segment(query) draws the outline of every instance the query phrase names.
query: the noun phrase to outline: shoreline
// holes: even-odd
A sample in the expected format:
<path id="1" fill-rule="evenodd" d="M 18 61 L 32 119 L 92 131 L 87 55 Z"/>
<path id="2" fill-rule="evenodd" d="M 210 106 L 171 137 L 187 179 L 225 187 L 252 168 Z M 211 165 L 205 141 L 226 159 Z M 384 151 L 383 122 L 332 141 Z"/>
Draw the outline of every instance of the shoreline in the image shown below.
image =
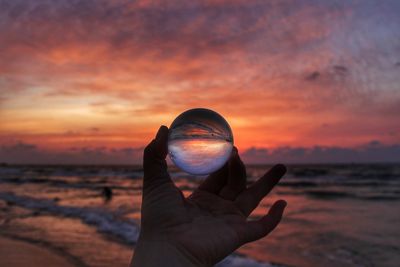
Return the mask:
<path id="1" fill-rule="evenodd" d="M 16 237 L 0 234 L 0 266 L 9 267 L 26 267 L 24 266 L 39 267 L 45 266 L 52 267 L 84 267 L 85 265 L 72 257 L 64 254 L 56 248 L 49 247 L 45 245 L 31 241 Z"/>

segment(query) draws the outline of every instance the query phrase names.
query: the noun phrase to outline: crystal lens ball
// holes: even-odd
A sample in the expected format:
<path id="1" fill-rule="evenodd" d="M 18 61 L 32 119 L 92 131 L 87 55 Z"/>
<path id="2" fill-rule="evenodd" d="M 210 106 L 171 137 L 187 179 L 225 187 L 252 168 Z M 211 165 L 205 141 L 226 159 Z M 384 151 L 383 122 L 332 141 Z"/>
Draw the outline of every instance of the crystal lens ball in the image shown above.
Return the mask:
<path id="1" fill-rule="evenodd" d="M 226 163 L 230 156 L 233 146 L 233 136 L 231 128 L 225 119 L 220 115 L 212 110 L 201 108 L 196 108 L 184 112 L 177 117 L 172 123 L 169 129 L 168 144 L 168 149 L 169 155 L 174 164 L 182 170 L 188 173 L 196 175 L 207 175 L 221 168 Z"/>

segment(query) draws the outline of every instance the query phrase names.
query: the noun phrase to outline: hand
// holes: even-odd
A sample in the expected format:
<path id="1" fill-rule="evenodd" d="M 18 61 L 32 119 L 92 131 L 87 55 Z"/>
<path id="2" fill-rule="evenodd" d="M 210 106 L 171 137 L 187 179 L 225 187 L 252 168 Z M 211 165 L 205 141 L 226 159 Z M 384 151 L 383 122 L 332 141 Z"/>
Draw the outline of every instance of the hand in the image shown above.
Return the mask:
<path id="1" fill-rule="evenodd" d="M 244 244 L 261 238 L 267 235 L 280 223 L 286 203 L 283 199 L 275 202 L 266 215 L 260 219 L 255 221 L 246 220 L 250 214 L 279 181 L 286 171 L 285 165 L 276 165 L 256 182 L 246 189 L 246 172 L 245 167 L 239 157 L 237 149 L 234 148 L 228 163 L 216 172 L 211 174 L 187 199 L 173 183 L 167 170 L 167 165 L 165 160 L 167 153 L 168 127 L 161 126 L 155 139 L 145 148 L 143 165 L 144 169 L 143 194 L 141 226 L 141 232 L 132 262 L 132 266 L 212 266 Z"/>

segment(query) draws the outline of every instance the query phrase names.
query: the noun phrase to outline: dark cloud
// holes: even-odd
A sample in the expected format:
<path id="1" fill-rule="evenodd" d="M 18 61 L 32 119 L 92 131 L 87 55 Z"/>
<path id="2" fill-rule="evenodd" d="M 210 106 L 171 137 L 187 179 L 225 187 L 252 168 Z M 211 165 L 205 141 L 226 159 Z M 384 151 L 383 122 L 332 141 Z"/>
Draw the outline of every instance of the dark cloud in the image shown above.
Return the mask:
<path id="1" fill-rule="evenodd" d="M 135 148 L 130 147 L 120 148 L 115 148 L 111 149 L 104 147 L 72 147 L 68 150 L 64 151 L 55 151 L 40 149 L 35 145 L 21 142 L 17 142 L 14 144 L 0 146 L 0 162 L 15 164 L 140 164 L 142 160 L 143 147 Z"/>
<path id="2" fill-rule="evenodd" d="M 375 140 L 365 145 L 354 148 L 315 146 L 310 148 L 300 147 L 279 147 L 275 149 L 252 148 L 243 152 L 242 155 L 244 161 L 255 163 L 276 163 L 280 162 L 287 163 L 347 163 L 351 162 L 358 163 L 385 162 L 400 162 L 400 144 L 389 145 L 385 145 L 378 141 Z"/>
<path id="3" fill-rule="evenodd" d="M 305 77 L 305 80 L 310 81 L 321 80 L 324 84 L 328 85 L 332 85 L 338 82 L 338 78 L 342 78 L 346 75 L 348 74 L 348 68 L 344 66 L 340 65 L 335 65 L 331 67 L 333 68 L 328 68 L 325 70 L 314 71 Z"/>
<path id="4" fill-rule="evenodd" d="M 143 152 L 143 148 L 138 148 L 126 147 L 128 148 L 123 148 L 119 150 L 119 151 L 124 153 L 129 156 L 133 155 L 137 155 L 142 153 Z M 118 154 L 118 149 L 117 152 Z"/>
<path id="5" fill-rule="evenodd" d="M 93 127 L 89 128 L 90 133 L 91 132 L 95 132 L 94 133 L 100 132 L 100 128 L 96 127 Z"/>
<path id="6" fill-rule="evenodd" d="M 77 136 L 81 135 L 81 133 L 77 131 L 69 130 L 63 133 L 64 136 Z"/>
<path id="7" fill-rule="evenodd" d="M 313 72 L 307 76 L 306 75 L 306 80 L 310 81 L 314 81 L 315 80 L 321 75 L 320 72 L 316 71 Z"/>
<path id="8" fill-rule="evenodd" d="M 265 148 L 259 148 L 253 147 L 248 149 L 243 152 L 241 152 L 241 156 L 246 160 L 250 160 L 257 159 L 261 161 L 263 161 L 267 158 L 265 157 L 271 152 L 267 149 Z"/>
<path id="9" fill-rule="evenodd" d="M 241 156 L 246 163 L 260 164 L 271 163 L 347 163 L 351 162 L 358 163 L 385 162 L 400 162 L 400 144 L 388 145 L 382 144 L 380 141 L 374 140 L 367 144 L 355 148 L 316 146 L 310 148 L 302 147 L 279 147 L 274 149 L 258 148 L 253 147 L 241 153 Z M 34 163 L 35 164 L 137 164 L 141 164 L 142 160 L 143 147 L 129 147 L 109 149 L 105 147 L 75 147 L 66 152 L 48 151 L 39 149 L 35 145 L 19 142 L 12 145 L 0 147 L 0 162 L 24 164 Z"/>
<path id="10" fill-rule="evenodd" d="M 14 144 L 10 145 L 6 145 L 0 146 L 1 151 L 10 152 L 22 153 L 29 152 L 36 152 L 37 150 L 37 146 L 32 144 L 28 144 L 21 141 L 19 141 Z"/>
<path id="11" fill-rule="evenodd" d="M 348 68 L 344 66 L 340 65 L 337 65 L 333 66 L 334 71 L 338 73 L 339 74 L 346 74 L 348 72 Z"/>

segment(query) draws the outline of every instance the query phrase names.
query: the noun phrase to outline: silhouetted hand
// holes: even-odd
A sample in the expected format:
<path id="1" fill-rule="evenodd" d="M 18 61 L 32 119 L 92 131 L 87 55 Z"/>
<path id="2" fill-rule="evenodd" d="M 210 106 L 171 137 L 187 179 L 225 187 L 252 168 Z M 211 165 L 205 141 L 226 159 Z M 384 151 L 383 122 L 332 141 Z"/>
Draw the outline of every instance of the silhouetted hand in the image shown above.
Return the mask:
<path id="1" fill-rule="evenodd" d="M 187 199 L 173 183 L 167 170 L 167 165 L 165 160 L 167 152 L 168 127 L 161 126 L 155 139 L 144 149 L 144 171 L 141 233 L 131 265 L 136 267 L 155 266 L 212 266 L 234 251 L 245 243 L 257 240 L 267 235 L 280 223 L 286 203 L 283 199 L 275 202 L 266 215 L 257 221 L 248 221 L 247 219 L 250 214 L 279 181 L 286 171 L 285 166 L 279 164 L 275 166 L 250 187 L 246 188 L 246 171 L 235 147 L 227 164 L 218 171 L 210 175 Z"/>

